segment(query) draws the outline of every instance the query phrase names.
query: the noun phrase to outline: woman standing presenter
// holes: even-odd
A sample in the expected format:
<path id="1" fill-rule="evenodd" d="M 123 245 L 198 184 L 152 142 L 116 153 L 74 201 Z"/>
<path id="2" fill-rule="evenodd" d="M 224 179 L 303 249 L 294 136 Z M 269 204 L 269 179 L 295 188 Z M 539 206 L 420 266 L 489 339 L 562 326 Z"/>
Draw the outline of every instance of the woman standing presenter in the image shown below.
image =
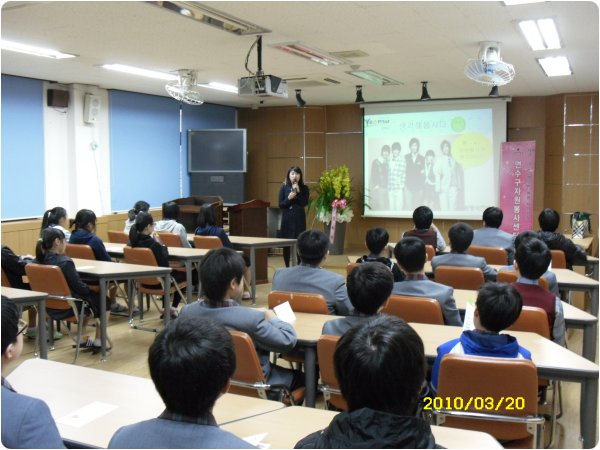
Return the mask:
<path id="1" fill-rule="evenodd" d="M 289 169 L 284 183 L 279 192 L 279 208 L 282 209 L 282 215 L 280 231 L 280 238 L 296 239 L 306 228 L 306 219 L 305 208 L 308 203 L 309 195 L 309 188 L 304 184 L 301 168 L 294 166 Z M 290 247 L 284 247 L 283 252 L 284 260 L 286 267 L 289 267 L 290 257 Z"/>

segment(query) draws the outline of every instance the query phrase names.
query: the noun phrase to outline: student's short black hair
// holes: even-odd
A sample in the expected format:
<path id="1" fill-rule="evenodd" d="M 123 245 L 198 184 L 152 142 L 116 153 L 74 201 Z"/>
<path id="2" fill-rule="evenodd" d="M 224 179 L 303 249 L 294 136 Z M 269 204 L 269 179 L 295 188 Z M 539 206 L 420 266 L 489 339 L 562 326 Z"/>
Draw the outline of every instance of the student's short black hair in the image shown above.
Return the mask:
<path id="1" fill-rule="evenodd" d="M 451 226 L 448 233 L 449 239 L 451 244 L 452 252 L 463 253 L 468 249 L 472 242 L 474 234 L 473 230 L 471 226 L 463 222 L 459 222 Z"/>
<path id="2" fill-rule="evenodd" d="M 559 225 L 560 221 L 560 217 L 559 213 L 555 210 L 550 208 L 546 208 L 539 213 L 538 219 L 539 225 L 542 231 L 555 232 Z"/>
<path id="3" fill-rule="evenodd" d="M 180 209 L 179 205 L 174 202 L 167 202 L 162 204 L 162 215 L 163 219 L 170 220 L 178 220 L 180 215 Z"/>
<path id="4" fill-rule="evenodd" d="M 299 257 L 302 263 L 310 265 L 318 265 L 325 257 L 329 248 L 329 239 L 324 233 L 318 230 L 314 230 L 310 229 L 303 232 L 299 235 L 297 240 L 298 252 Z"/>
<path id="5" fill-rule="evenodd" d="M 245 263 L 243 258 L 239 253 L 229 248 L 224 247 L 216 249 L 210 250 L 201 261 L 200 266 L 200 281 L 203 294 L 209 304 L 214 304 L 223 301 L 233 279 L 240 283 L 245 270 Z"/>
<path id="6" fill-rule="evenodd" d="M 494 332 L 499 332 L 509 327 L 516 321 L 520 314 L 522 309 L 522 298 L 519 292 L 511 284 L 488 282 L 479 290 L 476 302 L 476 307 L 479 313 L 479 319 L 483 327 L 487 330 Z"/>
<path id="7" fill-rule="evenodd" d="M 530 239 L 534 238 L 538 238 L 539 236 L 537 232 L 531 230 L 527 230 L 520 233 L 516 236 L 514 242 L 514 246 L 515 250 L 524 242 Z"/>
<path id="8" fill-rule="evenodd" d="M 340 384 L 341 390 L 351 412 L 365 407 L 377 410 L 405 416 L 414 415 L 415 409 L 426 371 L 426 365 L 423 342 L 416 332 L 402 319 L 384 314 L 359 324 L 349 329 L 339 340 L 334 355 L 335 372 Z"/>
<path id="9" fill-rule="evenodd" d="M 429 207 L 425 206 L 418 206 L 413 212 L 413 220 L 416 229 L 428 229 L 431 227 L 433 220 L 433 211 Z"/>
<path id="10" fill-rule="evenodd" d="M 140 212 L 140 211 L 147 212 L 149 211 L 150 206 L 148 202 L 141 200 L 139 200 L 134 204 L 133 209 L 134 209 L 136 214 Z"/>
<path id="11" fill-rule="evenodd" d="M 202 228 L 209 226 L 213 226 L 216 225 L 216 214 L 212 204 L 208 203 L 204 203 L 201 207 L 198 217 L 198 226 Z"/>
<path id="12" fill-rule="evenodd" d="M 531 238 L 522 242 L 521 242 L 515 253 L 515 259 L 517 263 L 520 274 L 525 278 L 537 280 L 547 271 L 552 258 L 550 250 L 546 244 L 542 240 L 535 238 Z"/>
<path id="13" fill-rule="evenodd" d="M 483 220 L 487 227 L 495 228 L 499 228 L 501 226 L 503 219 L 503 211 L 498 207 L 493 206 L 485 209 L 483 213 Z"/>
<path id="14" fill-rule="evenodd" d="M 7 298 L 6 296 L 2 295 L 1 300 L 2 304 L 1 309 L 1 353 L 3 356 L 9 345 L 15 343 L 17 340 L 19 314 L 18 309 L 13 300 Z"/>
<path id="15" fill-rule="evenodd" d="M 384 228 L 380 227 L 370 228 L 366 233 L 366 245 L 370 252 L 374 254 L 379 254 L 387 245 L 389 241 L 389 234 Z"/>
<path id="16" fill-rule="evenodd" d="M 173 321 L 157 335 L 149 350 L 148 361 L 151 378 L 166 407 L 170 412 L 194 418 L 202 416 L 210 411 L 235 370 L 236 364 L 235 354 L 231 336 L 224 326 L 211 319 L 189 315 Z"/>
<path id="17" fill-rule="evenodd" d="M 93 210 L 87 209 L 82 209 L 77 212 L 73 224 L 75 230 L 83 230 L 89 223 L 95 228 L 96 226 L 97 218 Z"/>
<path id="18" fill-rule="evenodd" d="M 348 275 L 346 284 L 348 296 L 352 304 L 359 313 L 374 315 L 390 296 L 393 288 L 394 281 L 392 273 L 386 265 L 378 262 L 364 262 L 355 267 Z"/>
<path id="19" fill-rule="evenodd" d="M 394 255 L 398 263 L 406 272 L 411 273 L 420 272 L 423 268 L 427 258 L 426 253 L 426 248 L 424 242 L 418 238 L 409 236 L 402 239 L 397 243 L 394 249 Z"/>

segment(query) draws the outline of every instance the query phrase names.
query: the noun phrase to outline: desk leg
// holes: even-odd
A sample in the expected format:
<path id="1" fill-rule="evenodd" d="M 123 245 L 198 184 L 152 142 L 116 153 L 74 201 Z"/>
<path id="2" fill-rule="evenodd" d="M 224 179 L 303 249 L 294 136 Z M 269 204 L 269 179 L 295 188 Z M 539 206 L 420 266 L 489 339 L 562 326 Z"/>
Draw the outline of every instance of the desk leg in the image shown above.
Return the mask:
<path id="1" fill-rule="evenodd" d="M 583 441 L 583 448 L 594 448 L 596 444 L 596 431 L 598 408 L 598 378 L 590 379 L 588 378 L 582 383 L 581 388 L 580 417 L 580 430 Z"/>
<path id="2" fill-rule="evenodd" d="M 591 361 L 595 363 L 595 359 L 597 336 L 597 330 L 598 326 L 596 321 L 595 323 L 588 323 L 584 324 L 583 329 L 583 343 L 582 356 Z"/>
<path id="3" fill-rule="evenodd" d="M 290 252 L 291 250 L 291 265 L 293 266 L 297 265 L 297 244 L 293 244 L 291 247 Z"/>
<path id="4" fill-rule="evenodd" d="M 187 304 L 191 304 L 193 301 L 193 296 L 192 273 L 192 269 L 193 269 L 191 260 L 186 258 L 185 262 L 186 272 L 186 278 L 187 288 L 186 290 Z"/>
<path id="5" fill-rule="evenodd" d="M 164 280 L 164 309 L 163 320 L 165 328 L 168 324 L 170 319 L 170 287 L 171 283 L 170 274 L 166 274 L 163 278 Z"/>
<path id="6" fill-rule="evenodd" d="M 256 260 L 255 249 L 252 245 L 250 248 L 250 254 L 251 274 L 252 278 L 251 283 L 252 306 L 255 307 L 256 305 Z"/>
<path id="7" fill-rule="evenodd" d="M 305 379 L 306 393 L 305 398 L 306 406 L 314 408 L 316 399 L 316 346 L 306 346 L 305 349 Z"/>
<path id="8" fill-rule="evenodd" d="M 37 306 L 38 312 L 38 337 L 40 356 L 43 359 L 47 359 L 47 333 L 45 324 L 46 322 L 46 314 L 45 297 L 39 301 Z"/>
<path id="9" fill-rule="evenodd" d="M 101 344 L 101 356 L 100 360 L 103 362 L 107 361 L 106 354 L 107 330 L 106 296 L 107 292 L 106 285 L 108 281 L 103 278 L 99 279 L 100 294 L 100 322 Z"/>
<path id="10" fill-rule="evenodd" d="M 590 289 L 591 303 L 591 314 L 595 316 L 596 317 L 598 317 L 599 309 L 599 286 L 595 286 Z"/>

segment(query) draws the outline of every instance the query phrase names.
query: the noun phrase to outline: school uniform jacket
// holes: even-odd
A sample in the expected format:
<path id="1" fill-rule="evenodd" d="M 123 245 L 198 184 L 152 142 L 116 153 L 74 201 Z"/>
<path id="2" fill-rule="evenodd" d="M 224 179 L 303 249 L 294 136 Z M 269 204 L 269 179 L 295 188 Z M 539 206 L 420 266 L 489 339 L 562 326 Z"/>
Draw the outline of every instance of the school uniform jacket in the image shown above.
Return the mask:
<path id="1" fill-rule="evenodd" d="M 508 264 L 512 264 L 514 260 L 514 236 L 497 228 L 489 227 L 482 227 L 482 228 L 474 230 L 474 237 L 471 245 L 490 247 L 500 247 L 506 249 L 508 258 Z"/>
<path id="2" fill-rule="evenodd" d="M 486 281 L 495 281 L 497 273 L 496 270 L 488 265 L 483 257 L 479 257 L 467 254 L 455 253 L 449 253 L 447 254 L 439 255 L 434 257 L 431 262 L 433 272 L 435 273 L 437 267 L 444 265 L 448 266 L 469 267 L 473 267 L 480 268 L 483 272 L 484 277 Z"/>
<path id="3" fill-rule="evenodd" d="M 69 240 L 69 243 L 74 244 L 87 245 L 91 247 L 94 253 L 96 260 L 103 261 L 107 261 L 109 262 L 113 260 L 108 253 L 106 249 L 102 240 L 95 234 L 83 229 L 73 231 Z"/>

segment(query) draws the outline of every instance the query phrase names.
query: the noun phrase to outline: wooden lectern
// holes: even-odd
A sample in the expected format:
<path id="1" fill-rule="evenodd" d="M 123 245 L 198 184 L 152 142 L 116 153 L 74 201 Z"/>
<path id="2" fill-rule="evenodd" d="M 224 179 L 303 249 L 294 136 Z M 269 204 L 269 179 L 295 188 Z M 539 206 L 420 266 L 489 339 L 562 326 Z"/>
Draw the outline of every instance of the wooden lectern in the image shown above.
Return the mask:
<path id="1" fill-rule="evenodd" d="M 233 236 L 243 236 L 268 237 L 267 218 L 267 209 L 271 203 L 256 199 L 232 206 L 228 208 L 229 216 L 229 234 Z M 267 264 L 268 250 L 266 249 L 256 250 L 256 266 L 255 271 L 257 284 L 261 284 L 268 283 L 268 268 Z"/>

